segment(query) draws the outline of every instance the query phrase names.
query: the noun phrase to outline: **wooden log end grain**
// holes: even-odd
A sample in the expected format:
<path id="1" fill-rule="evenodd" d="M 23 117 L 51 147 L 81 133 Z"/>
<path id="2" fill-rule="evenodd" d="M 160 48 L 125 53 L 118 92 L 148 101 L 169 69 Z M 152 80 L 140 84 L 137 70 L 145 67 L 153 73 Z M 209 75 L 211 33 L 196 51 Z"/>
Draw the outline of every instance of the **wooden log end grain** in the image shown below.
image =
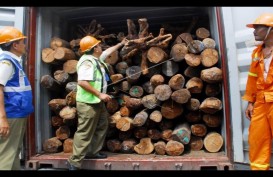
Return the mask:
<path id="1" fill-rule="evenodd" d="M 134 146 L 134 150 L 139 154 L 143 155 L 150 154 L 153 152 L 154 148 L 154 146 L 152 142 L 151 143 L 151 138 L 142 138 L 140 141 L 140 143 Z"/>
<path id="2" fill-rule="evenodd" d="M 73 139 L 69 138 L 65 140 L 63 144 L 63 152 L 66 153 L 72 153 L 73 151 Z"/>
<path id="3" fill-rule="evenodd" d="M 219 133 L 215 132 L 212 132 L 208 133 L 204 139 L 204 145 L 205 149 L 209 152 L 218 152 L 221 148 L 223 144 L 223 138 Z"/>
<path id="4" fill-rule="evenodd" d="M 57 137 L 53 137 L 51 138 L 50 138 L 44 141 L 43 146 L 43 150 L 48 153 L 53 153 L 60 152 L 61 149 L 63 144 Z"/>
<path id="5" fill-rule="evenodd" d="M 184 145 L 181 143 L 177 141 L 170 140 L 167 144 L 165 150 L 166 148 L 166 153 L 171 156 L 177 156 L 181 155 L 184 151 Z"/>

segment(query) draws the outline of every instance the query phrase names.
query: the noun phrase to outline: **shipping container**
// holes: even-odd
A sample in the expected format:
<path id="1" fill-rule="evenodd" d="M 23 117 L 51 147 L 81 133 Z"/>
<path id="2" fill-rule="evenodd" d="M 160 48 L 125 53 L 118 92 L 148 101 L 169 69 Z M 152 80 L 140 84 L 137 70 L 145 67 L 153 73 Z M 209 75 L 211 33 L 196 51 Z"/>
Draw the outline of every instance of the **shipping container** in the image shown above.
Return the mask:
<path id="1" fill-rule="evenodd" d="M 51 98 L 50 92 L 40 85 L 40 77 L 51 72 L 48 65 L 42 62 L 41 57 L 42 49 L 48 47 L 52 37 L 57 36 L 68 41 L 74 39 L 73 30 L 77 25 L 88 24 L 91 20 L 95 19 L 106 29 L 112 33 L 127 32 L 127 28 L 126 19 L 132 19 L 135 21 L 140 18 L 147 18 L 149 23 L 149 32 L 152 32 L 156 37 L 162 24 L 168 24 L 178 29 L 187 27 L 195 16 L 198 20 L 195 29 L 198 27 L 204 27 L 210 30 L 211 36 L 216 42 L 216 48 L 219 53 L 219 61 L 217 65 L 223 72 L 222 93 L 221 98 L 223 106 L 223 119 L 220 132 L 224 140 L 223 146 L 219 152 L 215 153 L 209 153 L 204 150 L 185 153 L 179 156 L 162 156 L 153 154 L 147 155 L 112 153 L 108 152 L 108 158 L 97 160 L 84 160 L 83 168 L 93 170 L 204 170 L 208 169 L 223 170 L 231 170 L 236 169 L 235 163 L 248 164 L 248 153 L 247 132 L 249 123 L 243 113 L 247 104 L 240 99 L 244 93 L 248 67 L 250 63 L 250 55 L 253 48 L 253 38 L 252 34 L 253 30 L 245 27 L 245 24 L 252 22 L 260 13 L 267 11 L 273 11 L 271 7 L 182 7 L 30 7 L 24 7 L 20 17 L 24 19 L 24 26 L 23 31 L 28 37 L 28 54 L 25 60 L 25 67 L 32 85 L 35 98 L 35 113 L 29 117 L 26 139 L 24 146 L 24 158 L 26 161 L 26 168 L 35 170 L 43 168 L 66 169 L 66 161 L 70 154 L 59 153 L 49 154 L 43 152 L 42 143 L 54 133 L 50 123 L 51 113 L 48 104 Z"/>

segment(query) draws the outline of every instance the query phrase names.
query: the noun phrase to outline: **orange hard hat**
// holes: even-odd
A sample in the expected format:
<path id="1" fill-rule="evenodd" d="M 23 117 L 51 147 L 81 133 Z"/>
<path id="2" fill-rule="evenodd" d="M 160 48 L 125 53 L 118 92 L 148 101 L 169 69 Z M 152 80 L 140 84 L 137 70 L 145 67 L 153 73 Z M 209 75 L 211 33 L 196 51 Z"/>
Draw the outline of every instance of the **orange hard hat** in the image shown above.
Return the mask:
<path id="1" fill-rule="evenodd" d="M 265 13 L 261 15 L 255 20 L 255 22 L 251 24 L 247 24 L 246 26 L 252 28 L 254 28 L 254 25 L 263 25 L 273 27 L 273 14 L 269 13 Z"/>
<path id="2" fill-rule="evenodd" d="M 0 30 L 0 44 L 2 44 L 18 40 L 22 39 L 27 38 L 27 37 L 23 35 L 21 31 L 20 31 L 16 28 L 11 26 L 7 26 L 1 29 Z"/>
<path id="3" fill-rule="evenodd" d="M 91 36 L 87 36 L 83 38 L 82 38 L 80 42 L 80 46 L 81 52 L 85 52 L 92 49 L 94 47 L 102 41 L 98 40 L 95 38 Z"/>

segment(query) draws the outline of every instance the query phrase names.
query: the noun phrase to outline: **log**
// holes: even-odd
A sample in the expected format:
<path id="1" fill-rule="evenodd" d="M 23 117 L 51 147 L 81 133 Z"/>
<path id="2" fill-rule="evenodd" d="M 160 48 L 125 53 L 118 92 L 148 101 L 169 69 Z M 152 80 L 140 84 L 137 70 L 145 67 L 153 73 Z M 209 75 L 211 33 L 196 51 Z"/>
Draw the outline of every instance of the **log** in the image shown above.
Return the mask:
<path id="1" fill-rule="evenodd" d="M 142 110 L 142 111 L 136 114 L 133 120 L 133 125 L 137 127 L 139 127 L 145 124 L 146 121 L 149 115 L 148 114 L 145 110 Z"/>
<path id="2" fill-rule="evenodd" d="M 193 124 L 192 126 L 191 124 L 191 129 L 192 135 L 199 136 L 197 137 L 202 137 L 206 135 L 207 133 L 207 129 L 205 125 L 203 124 Z"/>
<path id="3" fill-rule="evenodd" d="M 66 99 L 54 99 L 50 100 L 48 104 L 51 110 L 57 113 L 59 113 L 61 109 L 62 110 L 66 105 Z"/>
<path id="4" fill-rule="evenodd" d="M 191 150 L 194 151 L 200 151 L 203 147 L 203 139 L 200 137 L 195 136 L 191 136 L 191 139 L 189 145 Z"/>
<path id="5" fill-rule="evenodd" d="M 138 109 L 142 106 L 142 102 L 140 98 L 128 98 L 126 101 L 125 106 L 132 110 L 134 110 Z"/>
<path id="6" fill-rule="evenodd" d="M 119 111 L 120 111 L 121 116 L 126 117 L 130 116 L 132 112 L 128 107 L 124 106 L 122 106 Z"/>
<path id="7" fill-rule="evenodd" d="M 147 57 L 150 62 L 156 64 L 162 62 L 167 59 L 168 56 L 164 50 L 158 47 L 153 47 L 149 48 L 149 49 L 147 53 Z"/>
<path id="8" fill-rule="evenodd" d="M 194 67 L 188 66 L 184 71 L 184 75 L 190 78 L 195 77 L 200 77 L 201 69 L 200 67 Z"/>
<path id="9" fill-rule="evenodd" d="M 68 82 L 66 85 L 65 89 L 69 94 L 71 91 L 75 91 L 76 93 L 77 89 L 77 82 Z"/>
<path id="10" fill-rule="evenodd" d="M 60 126 L 64 125 L 63 119 L 61 117 L 57 116 L 52 116 L 51 121 L 51 125 L 54 127 L 60 127 Z"/>
<path id="11" fill-rule="evenodd" d="M 199 110 L 200 105 L 200 101 L 198 99 L 192 98 L 186 103 L 186 108 L 191 111 L 195 111 Z"/>
<path id="12" fill-rule="evenodd" d="M 72 107 L 75 106 L 76 106 L 76 92 L 75 91 L 71 91 L 68 95 L 67 93 L 65 100 L 66 98 L 66 103 L 67 105 Z"/>
<path id="13" fill-rule="evenodd" d="M 129 83 L 133 83 L 137 82 L 139 78 L 141 75 L 141 68 L 138 66 L 132 66 L 126 69 L 126 77 Z"/>
<path id="14" fill-rule="evenodd" d="M 127 39 L 133 39 L 137 38 L 137 32 L 136 27 L 132 19 L 127 19 L 128 32 Z"/>
<path id="15" fill-rule="evenodd" d="M 111 114 L 115 113 L 119 108 L 119 104 L 117 100 L 116 99 L 112 99 L 108 101 L 107 101 L 106 105 L 107 111 Z"/>
<path id="16" fill-rule="evenodd" d="M 147 59 L 147 50 L 143 51 L 142 50 L 142 55 L 141 62 L 140 67 L 141 65 L 142 74 L 145 75 L 149 73 L 149 71 Z"/>
<path id="17" fill-rule="evenodd" d="M 171 52 L 170 54 L 174 61 L 177 62 L 181 61 L 185 59 L 185 56 L 188 52 L 187 46 L 184 44 L 183 44 L 179 43 L 181 44 L 176 44 L 172 47 Z"/>
<path id="18" fill-rule="evenodd" d="M 57 137 L 51 137 L 53 138 L 46 139 L 43 144 L 43 150 L 48 153 L 55 153 L 60 152 L 63 144 Z"/>
<path id="19" fill-rule="evenodd" d="M 135 153 L 136 151 L 137 153 L 142 155 L 151 154 L 153 152 L 154 148 L 153 144 L 152 143 L 150 138 L 142 138 L 140 141 L 140 143 L 134 146 Z"/>
<path id="20" fill-rule="evenodd" d="M 149 32 L 148 34 L 149 25 L 146 18 L 141 18 L 139 19 L 138 20 L 139 26 L 139 30 L 138 37 L 141 38 L 148 36 Z"/>
<path id="21" fill-rule="evenodd" d="M 74 39 L 69 42 L 70 48 L 74 50 L 74 49 L 78 49 L 80 46 L 80 40 L 82 39 Z"/>
<path id="22" fill-rule="evenodd" d="M 52 49 L 57 49 L 59 47 L 68 47 L 71 45 L 66 41 L 57 37 L 53 37 L 52 39 L 51 37 L 50 46 Z"/>
<path id="23" fill-rule="evenodd" d="M 126 80 L 124 81 L 122 81 L 119 86 L 121 90 L 121 91 L 128 92 L 130 90 L 131 86 L 131 84 Z"/>
<path id="24" fill-rule="evenodd" d="M 172 139 L 179 142 L 183 143 L 185 145 L 189 143 L 191 138 L 191 130 L 189 124 L 185 122 L 185 123 L 180 124 L 175 127 L 172 133 Z"/>
<path id="25" fill-rule="evenodd" d="M 204 38 L 206 39 L 202 39 L 204 40 L 202 41 L 206 49 L 207 48 L 215 49 L 216 44 L 215 40 L 214 40 L 211 38 Z"/>
<path id="26" fill-rule="evenodd" d="M 212 67 L 214 65 L 218 63 L 218 51 L 214 49 L 208 48 L 209 49 L 204 49 L 206 50 L 202 51 L 201 56 L 201 61 L 202 65 L 208 68 L 208 67 Z"/>
<path id="27" fill-rule="evenodd" d="M 64 140 L 70 137 L 70 130 L 68 126 L 63 126 L 59 127 L 56 131 L 56 137 L 60 140 Z"/>
<path id="28" fill-rule="evenodd" d="M 74 119 L 76 116 L 76 112 L 77 112 L 75 107 L 66 106 L 60 111 L 59 116 L 64 119 Z"/>
<path id="29" fill-rule="evenodd" d="M 172 132 L 174 132 L 170 129 L 166 129 L 162 131 L 161 134 L 161 138 L 166 141 L 168 141 L 172 140 Z"/>
<path id="30" fill-rule="evenodd" d="M 215 132 L 211 132 L 209 133 L 208 133 L 204 139 L 204 145 L 205 149 L 209 152 L 218 152 L 221 148 L 223 144 L 223 139 L 221 135 L 219 133 Z"/>
<path id="31" fill-rule="evenodd" d="M 105 63 L 107 63 L 111 65 L 115 65 L 120 59 L 119 56 L 119 52 L 120 51 L 116 50 L 114 51 L 105 59 Z"/>
<path id="32" fill-rule="evenodd" d="M 129 140 L 124 140 L 121 144 L 121 151 L 122 153 L 126 153 L 129 154 L 134 152 L 134 147 L 137 143 L 136 140 L 132 139 L 127 139 Z"/>
<path id="33" fill-rule="evenodd" d="M 149 81 L 145 82 L 142 86 L 143 90 L 147 93 L 149 94 L 153 94 L 154 92 L 154 86 L 150 83 L 152 82 Z"/>
<path id="34" fill-rule="evenodd" d="M 125 131 L 119 131 L 118 136 L 120 141 L 121 139 L 123 141 L 128 139 L 131 138 L 131 137 L 133 133 L 132 129 L 130 130 L 123 132 Z"/>
<path id="35" fill-rule="evenodd" d="M 133 119 L 129 117 L 121 117 L 116 123 L 116 128 L 120 130 L 121 131 L 127 131 L 133 128 Z"/>
<path id="36" fill-rule="evenodd" d="M 151 84 L 154 88 L 159 85 L 163 84 L 165 79 L 164 78 L 163 76 L 159 74 L 157 74 L 153 75 L 150 79 L 150 82 Z"/>
<path id="37" fill-rule="evenodd" d="M 72 153 L 73 151 L 73 139 L 69 138 L 65 140 L 64 139 L 63 148 L 63 152 L 66 153 Z"/>
<path id="38" fill-rule="evenodd" d="M 195 54 L 201 53 L 205 48 L 203 43 L 201 42 L 203 41 L 198 40 L 194 40 L 190 42 L 187 47 L 189 52 Z"/>
<path id="39" fill-rule="evenodd" d="M 219 127 L 221 125 L 222 117 L 220 115 L 216 114 L 210 115 L 212 114 L 204 114 L 203 116 L 203 120 L 208 127 Z"/>
<path id="40" fill-rule="evenodd" d="M 202 27 L 200 29 L 199 27 L 196 31 L 196 36 L 200 39 L 204 39 L 209 37 L 210 35 L 210 33 L 206 28 Z"/>
<path id="41" fill-rule="evenodd" d="M 185 56 L 185 60 L 188 65 L 194 67 L 199 66 L 201 63 L 201 59 L 202 59 L 201 55 L 190 54 L 186 54 Z"/>
<path id="42" fill-rule="evenodd" d="M 149 116 L 149 118 L 155 122 L 161 122 L 162 118 L 162 115 L 160 111 L 156 110 L 154 110 Z"/>
<path id="43" fill-rule="evenodd" d="M 116 70 L 118 74 L 126 74 L 126 70 L 128 67 L 128 66 L 127 62 L 124 61 L 120 61 L 122 62 L 117 63 L 115 67 Z"/>
<path id="44" fill-rule="evenodd" d="M 201 111 L 192 111 L 194 112 L 190 112 L 185 115 L 185 117 L 187 121 L 187 122 L 191 123 L 195 123 L 199 122 L 202 118 L 202 116 L 200 112 Z"/>
<path id="45" fill-rule="evenodd" d="M 147 136 L 153 140 L 159 140 L 161 137 L 161 132 L 157 129 L 149 129 L 147 132 Z"/>
<path id="46" fill-rule="evenodd" d="M 130 96 L 134 97 L 139 98 L 142 96 L 144 91 L 143 90 L 141 86 L 134 85 L 136 86 L 132 86 L 129 91 Z"/>
<path id="47" fill-rule="evenodd" d="M 176 141 L 170 140 L 166 145 L 165 149 L 167 154 L 171 156 L 177 156 L 181 155 L 184 151 L 184 145 L 181 143 Z"/>
<path id="48" fill-rule="evenodd" d="M 172 129 L 174 125 L 173 121 L 168 119 L 164 119 L 160 122 L 159 127 L 162 131 L 169 129 Z"/>
<path id="49" fill-rule="evenodd" d="M 202 70 L 201 73 L 201 79 L 206 82 L 209 83 L 214 83 L 221 82 L 222 80 L 222 70 L 216 67 L 212 67 L 212 68 Z"/>
<path id="50" fill-rule="evenodd" d="M 163 101 L 168 100 L 172 94 L 172 91 L 169 85 L 165 84 L 161 84 L 163 85 L 159 85 L 155 87 L 154 92 L 155 95 L 158 100 Z"/>
<path id="51" fill-rule="evenodd" d="M 159 106 L 160 102 L 156 97 L 156 95 L 154 94 L 150 94 L 145 96 L 141 99 L 141 101 L 142 105 L 146 108 L 151 109 L 156 108 L 154 107 Z"/>
<path id="52" fill-rule="evenodd" d="M 186 84 L 186 87 L 190 93 L 201 93 L 203 88 L 203 82 L 200 78 L 196 77 L 194 77 L 189 80 L 188 81 Z"/>
<path id="53" fill-rule="evenodd" d="M 193 39 L 192 40 L 192 35 L 189 33 L 182 33 L 178 36 L 177 37 L 175 41 L 176 44 L 186 43 L 188 45 Z"/>
<path id="54" fill-rule="evenodd" d="M 190 99 L 191 98 L 191 94 L 188 89 L 181 89 L 174 91 L 171 95 L 171 99 L 177 103 L 183 104 L 188 102 Z"/>
<path id="55" fill-rule="evenodd" d="M 64 85 L 68 83 L 68 82 L 72 80 L 72 78 L 68 73 L 63 70 L 56 70 L 54 73 L 54 79 L 55 79 L 62 85 Z"/>
<path id="56" fill-rule="evenodd" d="M 61 61 L 74 60 L 76 59 L 76 56 L 74 52 L 70 49 L 63 47 L 59 47 L 55 49 L 54 58 L 57 60 Z"/>
<path id="57" fill-rule="evenodd" d="M 139 139 L 143 138 L 147 136 L 147 127 L 136 127 L 134 130 L 134 136 Z"/>
<path id="58" fill-rule="evenodd" d="M 111 140 L 107 140 L 107 147 L 110 152 L 120 152 L 121 148 L 121 142 L 117 139 L 113 139 Z"/>
<path id="59" fill-rule="evenodd" d="M 162 73 L 166 76 L 171 77 L 173 76 L 178 72 L 179 68 L 178 64 L 176 62 L 168 60 L 167 62 L 166 60 L 166 62 L 162 64 Z"/>
<path id="60" fill-rule="evenodd" d="M 60 91 L 61 89 L 61 84 L 56 80 L 49 75 L 45 75 L 43 76 L 42 77 L 40 83 L 42 86 L 43 87 L 52 91 Z"/>
<path id="61" fill-rule="evenodd" d="M 119 82 L 123 81 L 123 77 L 124 78 L 122 74 L 114 74 L 110 76 L 111 79 L 113 84 L 119 83 Z"/>
<path id="62" fill-rule="evenodd" d="M 176 90 L 182 89 L 184 87 L 185 81 L 185 77 L 184 79 L 183 75 L 179 74 L 175 74 L 177 75 L 172 76 L 169 81 L 168 84 L 171 88 L 171 89 Z"/>
<path id="63" fill-rule="evenodd" d="M 166 151 L 165 152 L 166 144 L 164 141 L 158 141 L 158 142 L 154 144 L 154 149 L 156 154 L 161 155 L 165 155 Z"/>
<path id="64" fill-rule="evenodd" d="M 121 117 L 121 113 L 122 112 L 118 111 L 117 112 L 110 116 L 108 120 L 109 120 L 109 126 L 112 127 L 116 127 L 116 124 L 118 121 L 122 116 Z"/>
<path id="65" fill-rule="evenodd" d="M 219 98 L 211 97 L 209 97 L 205 99 L 201 104 L 199 108 L 201 110 L 206 113 L 211 114 L 213 114 L 222 109 L 222 104 L 221 100 L 217 99 Z"/>
<path id="66" fill-rule="evenodd" d="M 54 57 L 55 51 L 53 49 L 49 48 L 45 48 L 43 49 L 42 50 L 42 61 L 48 64 L 53 64 L 57 65 L 61 63 L 57 61 L 57 59 L 56 61 Z"/>
<path id="67" fill-rule="evenodd" d="M 205 94 L 210 97 L 214 97 L 221 93 L 222 88 L 220 83 L 216 84 L 207 84 L 205 87 Z"/>
<path id="68" fill-rule="evenodd" d="M 66 61 L 63 65 L 63 70 L 68 73 L 71 74 L 76 74 L 77 70 L 76 68 L 78 61 L 79 60 L 74 60 L 73 59 Z"/>
<path id="69" fill-rule="evenodd" d="M 176 118 L 181 115 L 182 115 L 183 111 L 183 107 L 182 105 L 172 101 L 173 100 L 169 100 L 165 101 L 162 105 L 161 110 L 162 116 L 166 118 L 167 119 L 172 119 Z"/>

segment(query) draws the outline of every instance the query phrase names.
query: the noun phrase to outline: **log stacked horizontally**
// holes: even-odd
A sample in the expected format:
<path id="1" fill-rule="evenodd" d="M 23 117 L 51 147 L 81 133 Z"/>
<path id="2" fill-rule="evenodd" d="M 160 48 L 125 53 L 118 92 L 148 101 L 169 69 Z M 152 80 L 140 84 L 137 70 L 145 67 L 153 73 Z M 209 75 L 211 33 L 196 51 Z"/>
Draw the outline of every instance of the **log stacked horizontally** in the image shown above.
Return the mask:
<path id="1" fill-rule="evenodd" d="M 127 19 L 128 32 L 126 36 L 122 32 L 116 36 L 112 34 L 103 36 L 99 35 L 102 30 L 101 26 L 97 24 L 97 30 L 93 26 L 97 22 L 93 20 L 88 28 L 81 27 L 82 32 L 96 37 L 102 40 L 102 44 L 105 48 L 109 47 L 106 38 L 115 38 L 117 43 L 125 37 L 128 41 L 120 50 L 111 54 L 105 61 L 111 69 L 110 77 L 115 90 L 112 100 L 105 104 L 110 115 L 109 120 L 109 128 L 105 142 L 104 149 L 116 153 L 127 153 L 148 154 L 155 153 L 161 155 L 179 156 L 183 154 L 185 150 L 197 151 L 202 150 L 209 152 L 217 152 L 222 149 L 223 139 L 220 132 L 223 115 L 221 96 L 222 90 L 221 82 L 223 78 L 220 66 L 220 55 L 216 48 L 217 44 L 210 36 L 210 31 L 203 27 L 197 28 L 194 34 L 182 31 L 177 37 L 170 33 L 165 33 L 165 29 L 161 27 L 157 36 L 150 32 L 148 19 L 142 18 L 138 20 L 139 30 L 138 34 L 133 20 Z M 42 56 L 44 63 L 51 65 L 53 75 L 48 74 L 41 77 L 41 85 L 49 91 L 56 93 L 48 104 L 52 112 L 51 122 L 55 130 L 55 135 L 44 142 L 43 147 L 46 152 L 58 152 L 62 150 L 66 153 L 72 152 L 73 137 L 77 123 L 77 117 L 75 105 L 76 93 L 76 64 L 81 54 L 79 50 L 79 39 L 73 39 L 70 43 L 62 39 L 53 37 L 48 48 L 43 49 Z"/>

